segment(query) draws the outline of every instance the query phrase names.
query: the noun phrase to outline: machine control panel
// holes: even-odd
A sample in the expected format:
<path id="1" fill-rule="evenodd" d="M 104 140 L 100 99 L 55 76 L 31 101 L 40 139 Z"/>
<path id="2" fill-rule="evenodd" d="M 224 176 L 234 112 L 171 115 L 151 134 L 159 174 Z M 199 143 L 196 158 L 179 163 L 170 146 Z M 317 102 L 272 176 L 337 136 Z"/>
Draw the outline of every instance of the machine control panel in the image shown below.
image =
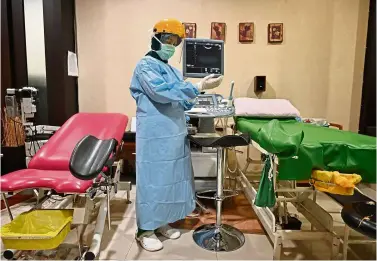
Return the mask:
<path id="1" fill-rule="evenodd" d="M 227 100 L 224 104 L 224 100 L 221 95 L 213 94 L 204 94 L 198 96 L 197 101 L 194 107 L 190 110 L 185 113 L 191 117 L 195 117 L 199 118 L 206 117 L 211 118 L 232 116 L 234 113 L 234 106 L 228 106 Z"/>
<path id="2" fill-rule="evenodd" d="M 226 115 L 231 114 L 235 111 L 234 110 L 232 107 L 228 107 L 224 105 L 220 105 L 216 107 L 207 107 L 207 111 L 210 113 L 215 114 L 224 114 Z"/>

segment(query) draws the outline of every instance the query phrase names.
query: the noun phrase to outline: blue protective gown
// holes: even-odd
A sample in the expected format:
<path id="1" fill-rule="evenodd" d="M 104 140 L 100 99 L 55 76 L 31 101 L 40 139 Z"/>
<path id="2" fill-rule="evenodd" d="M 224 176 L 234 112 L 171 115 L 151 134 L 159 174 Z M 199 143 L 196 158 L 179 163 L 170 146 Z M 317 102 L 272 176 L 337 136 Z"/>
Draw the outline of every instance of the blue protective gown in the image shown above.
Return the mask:
<path id="1" fill-rule="evenodd" d="M 150 56 L 146 56 L 140 60 L 135 69 L 130 87 L 131 93 L 137 104 L 136 149 L 136 212 L 138 229 L 154 230 L 162 226 L 184 218 L 194 210 L 195 204 L 194 183 L 189 142 L 187 138 L 186 120 L 184 111 L 190 109 L 194 105 L 188 101 L 196 97 L 199 93 L 198 89 L 189 82 L 184 82 L 182 75 L 178 70 L 161 61 Z"/>

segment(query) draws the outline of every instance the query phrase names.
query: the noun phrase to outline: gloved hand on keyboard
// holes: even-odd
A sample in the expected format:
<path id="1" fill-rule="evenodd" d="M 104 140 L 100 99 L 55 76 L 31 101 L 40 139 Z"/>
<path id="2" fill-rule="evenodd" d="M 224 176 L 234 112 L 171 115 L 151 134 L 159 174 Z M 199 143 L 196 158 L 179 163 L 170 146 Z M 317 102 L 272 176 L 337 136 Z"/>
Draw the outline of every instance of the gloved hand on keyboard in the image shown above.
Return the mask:
<path id="1" fill-rule="evenodd" d="M 213 78 L 214 76 L 214 74 L 211 74 L 202 79 L 198 84 L 197 82 L 197 87 L 199 91 L 203 91 L 211 89 L 218 87 L 221 83 L 223 79 L 223 78 L 222 74 L 221 76 L 217 78 Z"/>

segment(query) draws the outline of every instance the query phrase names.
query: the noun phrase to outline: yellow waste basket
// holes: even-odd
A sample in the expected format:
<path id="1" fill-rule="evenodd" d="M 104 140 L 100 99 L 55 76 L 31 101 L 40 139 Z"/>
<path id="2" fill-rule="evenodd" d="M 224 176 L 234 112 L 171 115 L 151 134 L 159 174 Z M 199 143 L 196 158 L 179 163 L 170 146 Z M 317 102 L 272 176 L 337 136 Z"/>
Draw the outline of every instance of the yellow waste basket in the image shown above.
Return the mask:
<path id="1" fill-rule="evenodd" d="M 32 210 L 21 214 L 9 223 L 1 227 L 1 238 L 6 249 L 25 250 L 48 250 L 57 248 L 64 240 L 70 231 L 70 227 L 73 217 L 73 210 Z"/>

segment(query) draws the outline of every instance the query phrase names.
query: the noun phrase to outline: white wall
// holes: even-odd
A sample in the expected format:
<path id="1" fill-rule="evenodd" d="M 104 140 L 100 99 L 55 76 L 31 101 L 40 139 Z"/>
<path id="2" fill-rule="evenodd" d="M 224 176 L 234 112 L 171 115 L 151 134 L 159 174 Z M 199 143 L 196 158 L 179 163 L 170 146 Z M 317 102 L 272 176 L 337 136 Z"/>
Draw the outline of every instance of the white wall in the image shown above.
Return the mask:
<path id="1" fill-rule="evenodd" d="M 357 130 L 360 105 L 369 0 L 214 0 L 162 0 L 158 1 L 146 0 L 76 0 L 78 40 L 78 54 L 80 71 L 79 84 L 79 104 L 82 111 L 122 112 L 130 116 L 135 115 L 135 103 L 129 92 L 129 84 L 136 63 L 149 50 L 150 40 L 149 30 L 159 19 L 173 17 L 185 22 L 197 22 L 197 38 L 210 38 L 210 22 L 225 22 L 227 26 L 225 50 L 225 71 L 224 84 L 215 91 L 226 95 L 229 91 L 229 81 L 235 80 L 235 96 L 255 96 L 253 92 L 253 78 L 257 75 L 266 75 L 268 84 L 264 98 L 272 97 L 287 98 L 300 110 L 303 116 L 314 117 L 323 117 L 343 125 L 347 129 Z M 267 24 L 273 22 L 284 22 L 284 43 L 279 45 L 267 45 Z M 242 44 L 238 42 L 238 22 L 255 22 L 254 44 Z M 183 67 L 178 63 L 180 51 L 170 63 L 178 68 Z"/>

